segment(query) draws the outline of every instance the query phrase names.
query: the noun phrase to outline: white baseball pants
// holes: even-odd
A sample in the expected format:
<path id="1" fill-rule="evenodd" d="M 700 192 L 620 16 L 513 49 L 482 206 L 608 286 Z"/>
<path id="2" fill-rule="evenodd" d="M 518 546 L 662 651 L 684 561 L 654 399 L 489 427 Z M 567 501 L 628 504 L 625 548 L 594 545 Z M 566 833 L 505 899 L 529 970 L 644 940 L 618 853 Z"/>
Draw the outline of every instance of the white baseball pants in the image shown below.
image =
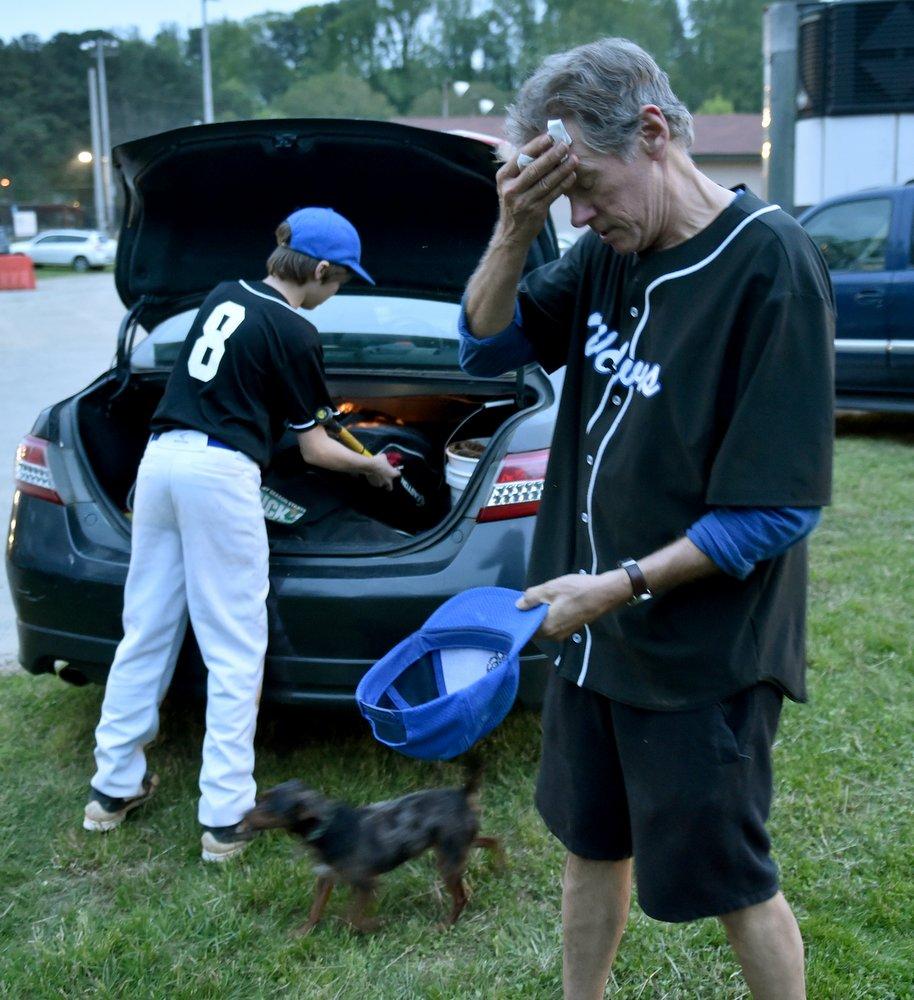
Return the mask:
<path id="1" fill-rule="evenodd" d="M 138 795 L 146 768 L 144 746 L 157 735 L 160 706 L 171 679 L 189 615 L 207 670 L 206 731 L 200 780 L 199 822 L 207 826 L 228 826 L 238 821 L 255 802 L 253 743 L 267 641 L 268 543 L 260 499 L 260 470 L 256 463 L 242 453 L 208 445 L 206 434 L 176 429 L 149 442 L 139 469 L 134 509 L 131 557 L 125 591 L 124 630 L 108 679 L 96 736 L 94 788 L 116 798 Z"/>

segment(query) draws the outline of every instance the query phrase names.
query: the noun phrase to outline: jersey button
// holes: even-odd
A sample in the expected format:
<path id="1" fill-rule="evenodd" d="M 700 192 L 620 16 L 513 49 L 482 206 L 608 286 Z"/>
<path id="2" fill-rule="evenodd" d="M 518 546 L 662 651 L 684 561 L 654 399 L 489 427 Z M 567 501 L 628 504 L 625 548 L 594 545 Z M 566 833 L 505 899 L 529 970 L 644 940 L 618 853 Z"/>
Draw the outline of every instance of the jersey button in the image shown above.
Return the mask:
<path id="1" fill-rule="evenodd" d="M 576 633 L 571 636 L 573 642 L 576 644 L 580 644 L 582 640 L 582 636 L 578 633 Z"/>
<path id="2" fill-rule="evenodd" d="M 629 311 L 631 318 L 637 318 L 639 314 L 638 307 L 632 306 Z"/>
<path id="3" fill-rule="evenodd" d="M 589 517 L 587 513 L 586 512 L 582 512 L 580 516 L 581 521 L 586 524 L 587 523 L 589 523 Z"/>
<path id="4" fill-rule="evenodd" d="M 582 568 L 578 570 L 579 575 L 587 575 L 587 570 L 583 568 Z"/>
<path id="5" fill-rule="evenodd" d="M 594 463 L 594 459 L 592 455 L 587 455 L 585 459 L 586 463 L 588 466 L 592 466 Z"/>
<path id="6" fill-rule="evenodd" d="M 614 394 L 611 398 L 611 402 L 616 406 L 620 406 L 622 402 L 622 398 L 619 394 Z"/>

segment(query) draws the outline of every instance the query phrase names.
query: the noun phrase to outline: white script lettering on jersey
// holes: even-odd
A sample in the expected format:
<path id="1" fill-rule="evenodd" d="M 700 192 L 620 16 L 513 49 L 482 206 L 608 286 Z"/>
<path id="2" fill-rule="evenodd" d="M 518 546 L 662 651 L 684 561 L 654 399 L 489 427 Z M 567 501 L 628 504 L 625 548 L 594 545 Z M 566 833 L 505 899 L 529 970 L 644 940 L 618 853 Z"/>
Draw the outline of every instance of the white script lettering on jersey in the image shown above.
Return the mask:
<path id="1" fill-rule="evenodd" d="M 610 386 L 617 383 L 625 387 L 634 386 L 637 392 L 646 397 L 651 397 L 661 390 L 662 386 L 659 379 L 661 368 L 659 364 L 652 364 L 629 356 L 631 344 L 629 340 L 617 346 L 619 331 L 610 330 L 603 320 L 602 314 L 596 311 L 588 318 L 587 326 L 594 331 L 587 340 L 585 346 L 585 356 L 592 358 L 595 372 L 610 375 Z"/>

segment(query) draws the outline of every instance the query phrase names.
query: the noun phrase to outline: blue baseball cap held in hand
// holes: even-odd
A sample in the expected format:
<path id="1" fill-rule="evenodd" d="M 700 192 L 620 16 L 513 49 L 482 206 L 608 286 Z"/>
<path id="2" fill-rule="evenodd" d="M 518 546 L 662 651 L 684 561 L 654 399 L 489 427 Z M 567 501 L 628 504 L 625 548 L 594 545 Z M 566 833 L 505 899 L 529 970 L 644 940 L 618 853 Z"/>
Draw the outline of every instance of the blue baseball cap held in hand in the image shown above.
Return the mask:
<path id="1" fill-rule="evenodd" d="M 499 587 L 472 588 L 448 600 L 430 616 L 421 629 L 396 646 L 364 675 L 356 690 L 356 700 L 378 741 L 408 756 L 429 760 L 448 760 L 466 751 L 504 719 L 515 700 L 519 681 L 519 654 L 548 613 L 548 604 L 522 611 L 514 606 L 522 593 Z"/>
<path id="2" fill-rule="evenodd" d="M 355 227 L 344 217 L 330 208 L 309 207 L 295 211 L 285 220 L 291 228 L 290 248 L 314 258 L 345 266 L 373 286 L 374 281 L 360 265 L 361 243 Z"/>

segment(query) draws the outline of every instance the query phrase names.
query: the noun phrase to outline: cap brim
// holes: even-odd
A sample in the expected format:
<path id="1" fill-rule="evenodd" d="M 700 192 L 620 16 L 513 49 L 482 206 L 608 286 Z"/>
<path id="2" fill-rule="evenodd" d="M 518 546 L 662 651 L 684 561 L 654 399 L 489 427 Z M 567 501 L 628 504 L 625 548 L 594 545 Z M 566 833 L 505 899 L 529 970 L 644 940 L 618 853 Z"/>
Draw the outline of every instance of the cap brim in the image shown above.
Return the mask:
<path id="1" fill-rule="evenodd" d="M 373 286 L 375 285 L 375 281 L 370 276 L 360 265 L 351 263 L 344 265 L 349 269 L 369 284 Z"/>
<path id="2" fill-rule="evenodd" d="M 451 598 L 438 608 L 424 624 L 423 629 L 442 629 L 479 627 L 493 629 L 507 634 L 511 637 L 513 650 L 518 653 L 534 635 L 548 613 L 549 607 L 544 604 L 528 610 L 521 610 L 516 607 L 516 601 L 522 596 L 522 592 L 502 587 L 479 587 L 467 590 Z"/>

